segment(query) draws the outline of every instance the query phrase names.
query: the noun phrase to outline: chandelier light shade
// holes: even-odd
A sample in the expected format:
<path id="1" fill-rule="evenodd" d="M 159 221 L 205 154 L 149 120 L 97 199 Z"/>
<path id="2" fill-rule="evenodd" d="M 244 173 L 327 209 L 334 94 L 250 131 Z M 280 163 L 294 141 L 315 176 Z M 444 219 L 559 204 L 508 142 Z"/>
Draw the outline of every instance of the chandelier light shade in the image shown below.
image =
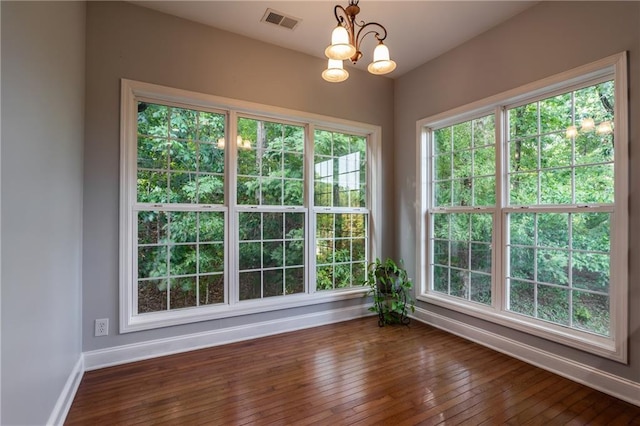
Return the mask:
<path id="1" fill-rule="evenodd" d="M 396 68 L 396 63 L 390 59 L 388 47 L 381 42 L 376 46 L 373 56 L 373 61 L 368 67 L 368 71 L 373 74 L 380 75 L 386 74 L 392 71 Z"/>
<path id="2" fill-rule="evenodd" d="M 346 29 L 342 25 L 338 25 L 333 31 L 331 45 L 326 48 L 325 54 L 329 59 L 338 60 L 343 60 L 351 58 L 356 53 L 356 49 L 349 41 L 349 35 Z"/>
<path id="3" fill-rule="evenodd" d="M 343 68 L 343 61 L 335 59 L 329 59 L 327 69 L 323 71 L 322 76 L 324 80 L 331 82 L 340 82 L 346 80 L 349 76 L 348 72 Z"/>
<path id="4" fill-rule="evenodd" d="M 331 36 L 331 45 L 325 49 L 325 54 L 329 59 L 327 69 L 323 71 L 322 76 L 326 81 L 333 82 L 345 81 L 348 77 L 348 72 L 342 68 L 342 60 L 350 59 L 354 65 L 363 56 L 360 48 L 362 41 L 368 34 L 372 34 L 378 42 L 373 54 L 373 61 L 368 67 L 368 71 L 373 74 L 380 75 L 386 74 L 396 69 L 396 63 L 390 59 L 389 49 L 383 42 L 387 36 L 387 31 L 381 24 L 374 22 L 355 21 L 360 11 L 358 4 L 360 0 L 349 0 L 349 5 L 345 8 L 340 5 L 334 6 L 334 14 L 338 24 L 334 29 Z"/>
<path id="5" fill-rule="evenodd" d="M 567 127 L 565 133 L 567 138 L 575 138 L 583 134 L 591 132 L 595 130 L 596 134 L 603 136 L 609 134 L 613 132 L 613 125 L 611 121 L 604 121 L 596 125 L 594 118 L 586 117 L 581 122 L 580 129 L 576 126 L 571 126 Z"/>
<path id="6" fill-rule="evenodd" d="M 593 119 L 591 118 L 586 118 L 582 120 L 581 125 L 581 130 L 587 132 L 585 131 L 590 131 L 594 130 L 595 126 L 595 123 Z"/>

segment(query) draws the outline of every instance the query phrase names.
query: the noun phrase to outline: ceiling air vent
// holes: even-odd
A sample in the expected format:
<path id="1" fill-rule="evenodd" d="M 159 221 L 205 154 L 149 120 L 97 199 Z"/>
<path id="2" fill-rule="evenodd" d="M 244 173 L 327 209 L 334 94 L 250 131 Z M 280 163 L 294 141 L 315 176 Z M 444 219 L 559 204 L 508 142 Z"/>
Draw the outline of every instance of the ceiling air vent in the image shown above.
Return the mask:
<path id="1" fill-rule="evenodd" d="M 267 9 L 261 21 L 273 24 L 292 30 L 296 27 L 301 20 L 292 16 L 288 16 L 282 13 L 271 9 Z"/>

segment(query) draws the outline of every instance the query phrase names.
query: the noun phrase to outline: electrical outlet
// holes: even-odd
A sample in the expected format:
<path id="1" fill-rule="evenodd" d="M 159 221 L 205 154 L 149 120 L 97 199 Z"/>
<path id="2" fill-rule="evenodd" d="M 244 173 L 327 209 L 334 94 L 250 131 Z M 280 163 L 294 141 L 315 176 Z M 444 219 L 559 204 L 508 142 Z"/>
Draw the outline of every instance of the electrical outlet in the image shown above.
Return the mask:
<path id="1" fill-rule="evenodd" d="M 108 335 L 109 326 L 109 322 L 108 318 L 104 318 L 106 319 L 96 319 L 95 322 L 95 336 L 104 336 Z"/>

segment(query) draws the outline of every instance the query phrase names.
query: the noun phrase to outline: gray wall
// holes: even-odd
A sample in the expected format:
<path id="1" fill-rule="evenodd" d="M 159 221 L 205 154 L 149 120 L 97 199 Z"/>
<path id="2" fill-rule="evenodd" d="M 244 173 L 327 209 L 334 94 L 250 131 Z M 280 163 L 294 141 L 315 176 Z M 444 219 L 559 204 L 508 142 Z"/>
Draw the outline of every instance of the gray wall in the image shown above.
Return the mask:
<path id="1" fill-rule="evenodd" d="M 48 419 L 71 371 L 81 355 L 81 266 L 82 170 L 84 102 L 85 4 L 80 2 L 58 3 L 16 3 L 3 1 L 1 5 L 2 51 L 1 87 L 2 93 L 1 202 L 2 236 L 1 240 L 2 266 L 1 334 L 2 358 L 1 362 L 2 410 L 1 424 L 44 424 Z"/>
<path id="2" fill-rule="evenodd" d="M 542 2 L 516 17 L 401 77 L 395 81 L 395 143 L 396 203 L 399 207 L 396 217 L 396 241 L 399 257 L 404 258 L 408 268 L 415 269 L 416 227 L 415 195 L 416 169 L 416 121 L 430 116 L 623 51 L 629 50 L 630 126 L 630 243 L 629 264 L 630 362 L 628 366 L 594 356 L 548 341 L 425 303 L 418 303 L 421 307 L 566 357 L 640 383 L 640 218 L 640 147 L 640 123 L 637 118 L 640 112 L 640 2 Z"/>
<path id="3" fill-rule="evenodd" d="M 330 305 L 320 305 L 192 324 L 156 330 L 118 335 L 118 219 L 119 197 L 119 97 L 120 77 L 210 94 L 353 120 L 382 126 L 384 199 L 393 199 L 393 80 L 351 70 L 351 78 L 340 85 L 323 82 L 320 75 L 326 64 L 323 60 L 122 2 L 88 2 L 87 7 L 87 64 L 86 125 L 84 191 L 83 290 L 83 347 L 85 351 L 159 338 L 216 329 L 322 310 L 362 302 L 360 298 Z M 108 337 L 93 338 L 93 321 L 97 318 L 110 318 L 111 329 Z M 387 226 L 382 233 L 383 255 L 392 255 L 394 240 L 392 226 Z M 393 224 L 393 208 L 385 208 L 381 222 Z"/>

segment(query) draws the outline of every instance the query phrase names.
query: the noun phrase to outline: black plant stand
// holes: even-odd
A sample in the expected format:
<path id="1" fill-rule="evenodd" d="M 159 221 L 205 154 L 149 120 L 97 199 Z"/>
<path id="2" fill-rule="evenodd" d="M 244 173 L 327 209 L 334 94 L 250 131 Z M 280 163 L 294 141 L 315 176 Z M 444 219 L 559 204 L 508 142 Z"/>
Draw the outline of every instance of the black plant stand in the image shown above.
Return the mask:
<path id="1" fill-rule="evenodd" d="M 390 302 L 389 299 L 393 297 L 391 293 L 383 292 L 378 289 L 377 292 L 377 309 L 379 318 L 378 323 L 379 327 L 383 327 L 386 323 L 385 318 L 385 312 L 393 318 L 393 323 L 405 325 L 409 326 L 410 319 L 407 315 L 407 300 L 405 292 L 400 292 L 401 313 L 393 311 L 394 312 L 387 312 L 388 308 L 382 305 Z"/>

